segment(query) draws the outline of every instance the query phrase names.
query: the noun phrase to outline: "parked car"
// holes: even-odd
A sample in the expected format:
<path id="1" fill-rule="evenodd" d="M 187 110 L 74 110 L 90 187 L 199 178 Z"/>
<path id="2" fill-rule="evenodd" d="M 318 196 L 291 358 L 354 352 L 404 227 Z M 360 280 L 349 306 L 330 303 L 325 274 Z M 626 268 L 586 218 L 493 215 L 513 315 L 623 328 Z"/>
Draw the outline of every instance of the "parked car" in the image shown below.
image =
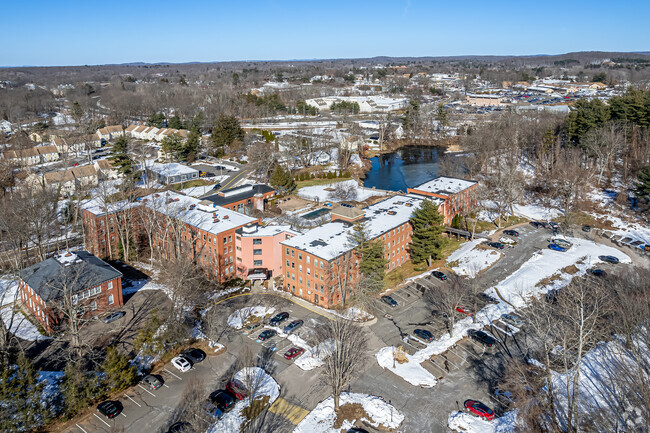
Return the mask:
<path id="1" fill-rule="evenodd" d="M 523 326 L 523 321 L 517 316 L 513 314 L 502 314 L 500 318 L 501 320 L 502 321 L 508 324 L 516 327 L 520 327 Z"/>
<path id="2" fill-rule="evenodd" d="M 287 325 L 283 328 L 284 333 L 290 334 L 300 327 L 304 324 L 304 320 L 294 320 Z"/>
<path id="3" fill-rule="evenodd" d="M 286 352 L 283 355 L 285 359 L 290 360 L 294 359 L 299 356 L 304 352 L 303 348 L 292 347 Z"/>
<path id="4" fill-rule="evenodd" d="M 180 372 L 185 372 L 189 371 L 192 367 L 192 363 L 188 359 L 181 355 L 174 357 L 171 362 L 173 366 L 177 368 Z"/>
<path id="5" fill-rule="evenodd" d="M 235 404 L 235 400 L 232 395 L 230 395 L 227 391 L 223 390 L 217 390 L 210 395 L 210 401 L 217 406 L 220 410 L 224 412 L 228 412 L 234 408 Z"/>
<path id="6" fill-rule="evenodd" d="M 150 374 L 148 375 L 147 375 L 142 379 L 142 383 L 146 384 L 148 386 L 153 390 L 155 390 L 161 387 L 162 385 L 162 381 L 155 376 Z"/>
<path id="7" fill-rule="evenodd" d="M 503 232 L 504 234 L 509 236 L 518 237 L 519 235 L 518 231 L 514 230 L 504 230 Z"/>
<path id="8" fill-rule="evenodd" d="M 597 257 L 602 261 L 614 264 L 618 264 L 619 263 L 619 259 L 617 257 L 609 255 L 604 255 Z"/>
<path id="9" fill-rule="evenodd" d="M 460 305 L 455 305 L 454 307 L 456 311 L 465 314 L 469 316 L 472 314 L 472 310 L 468 307 Z"/>
<path id="10" fill-rule="evenodd" d="M 433 276 L 443 281 L 447 280 L 447 276 L 442 272 L 440 271 L 434 271 L 430 274 Z"/>
<path id="11" fill-rule="evenodd" d="M 567 250 L 568 249 L 564 247 L 554 243 L 552 243 L 548 245 L 548 247 L 549 249 L 562 252 L 566 252 Z"/>
<path id="12" fill-rule="evenodd" d="M 589 272 L 592 275 L 598 277 L 606 277 L 607 275 L 606 271 L 596 268 L 594 269 L 590 269 Z"/>
<path id="13" fill-rule="evenodd" d="M 511 391 L 499 389 L 495 389 L 494 393 L 497 398 L 498 399 L 503 401 L 507 403 L 515 403 L 516 399 L 512 393 Z"/>
<path id="14" fill-rule="evenodd" d="M 102 322 L 106 324 L 110 323 L 119 319 L 125 316 L 126 313 L 123 311 L 117 311 L 109 314 L 109 315 L 102 319 Z"/>
<path id="15" fill-rule="evenodd" d="M 186 422 L 177 422 L 173 424 L 172 424 L 167 431 L 167 433 L 182 433 L 190 428 L 190 424 Z"/>
<path id="16" fill-rule="evenodd" d="M 414 335 L 425 341 L 429 342 L 433 341 L 434 337 L 432 333 L 430 331 L 422 329 L 415 329 L 414 331 Z"/>
<path id="17" fill-rule="evenodd" d="M 351 428 L 353 429 L 348 429 L 346 433 L 370 433 L 366 430 L 361 428 Z"/>
<path id="18" fill-rule="evenodd" d="M 498 249 L 502 249 L 504 248 L 504 244 L 500 242 L 488 242 L 487 245 L 494 248 Z"/>
<path id="19" fill-rule="evenodd" d="M 573 245 L 571 242 L 565 239 L 556 237 L 551 239 L 549 243 L 553 243 L 558 245 L 567 249 L 571 248 Z"/>
<path id="20" fill-rule="evenodd" d="M 188 348 L 182 352 L 182 355 L 194 364 L 199 363 L 205 359 L 206 358 L 206 354 L 202 350 L 195 348 Z"/>
<path id="21" fill-rule="evenodd" d="M 267 340 L 274 337 L 277 333 L 275 330 L 265 330 L 258 336 L 258 340 L 263 341 Z"/>
<path id="22" fill-rule="evenodd" d="M 206 413 L 211 417 L 215 419 L 219 420 L 224 417 L 224 412 L 216 405 L 211 401 L 208 399 L 206 399 L 203 404 L 203 408 Z M 180 430 L 178 431 L 182 431 L 184 430 Z"/>
<path id="23" fill-rule="evenodd" d="M 97 405 L 97 410 L 108 419 L 113 419 L 121 413 L 121 405 L 119 402 L 111 401 L 105 401 Z"/>
<path id="24" fill-rule="evenodd" d="M 381 297 L 381 300 L 387 304 L 392 307 L 394 307 L 398 306 L 398 304 L 391 296 L 385 295 Z"/>
<path id="25" fill-rule="evenodd" d="M 482 292 L 477 295 L 479 299 L 481 299 L 489 303 L 498 304 L 499 302 L 496 298 L 483 292 Z"/>
<path id="26" fill-rule="evenodd" d="M 543 228 L 544 226 L 543 227 L 542 223 L 535 221 L 531 221 L 530 224 L 532 227 L 537 228 Z"/>
<path id="27" fill-rule="evenodd" d="M 479 401 L 472 400 L 468 400 L 464 402 L 464 406 L 467 411 L 472 414 L 490 421 L 494 419 L 495 415 L 494 411 Z"/>
<path id="28" fill-rule="evenodd" d="M 480 330 L 475 330 L 469 329 L 467 335 L 472 339 L 484 345 L 489 347 L 493 346 L 497 342 L 495 338 Z"/>
<path id="29" fill-rule="evenodd" d="M 591 230 L 591 226 L 587 225 L 585 225 L 582 227 L 582 231 L 585 232 L 590 232 Z"/>
<path id="30" fill-rule="evenodd" d="M 258 328 L 261 326 L 261 322 L 253 322 L 245 327 L 243 333 L 245 335 L 247 335 L 253 332 Z"/>
<path id="31" fill-rule="evenodd" d="M 286 312 L 282 312 L 277 314 L 272 318 L 270 319 L 269 324 L 272 326 L 277 326 L 281 323 L 289 318 L 289 313 Z"/>
<path id="32" fill-rule="evenodd" d="M 550 227 L 551 228 L 555 230 L 559 229 L 559 224 L 557 222 L 551 221 L 548 224 Z"/>
<path id="33" fill-rule="evenodd" d="M 247 390 L 244 384 L 240 380 L 234 379 L 227 383 L 226 387 L 226 391 L 230 393 L 234 397 L 239 400 L 243 400 L 248 394 Z"/>

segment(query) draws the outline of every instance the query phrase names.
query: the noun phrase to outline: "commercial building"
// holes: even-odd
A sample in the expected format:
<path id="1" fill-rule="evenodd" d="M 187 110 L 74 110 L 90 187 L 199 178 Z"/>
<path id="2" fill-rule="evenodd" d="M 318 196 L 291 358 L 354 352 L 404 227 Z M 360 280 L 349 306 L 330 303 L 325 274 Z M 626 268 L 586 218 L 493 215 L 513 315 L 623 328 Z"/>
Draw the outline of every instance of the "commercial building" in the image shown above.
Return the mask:
<path id="1" fill-rule="evenodd" d="M 470 105 L 477 106 L 499 106 L 503 105 L 503 99 L 504 99 L 501 95 L 493 94 L 466 94 L 467 101 Z"/>
<path id="2" fill-rule="evenodd" d="M 199 179 L 199 170 L 194 169 L 185 165 L 178 163 L 170 163 L 164 164 L 158 163 L 154 163 L 145 169 L 147 175 L 153 180 L 163 185 L 165 185 L 189 181 Z"/>
<path id="3" fill-rule="evenodd" d="M 122 273 L 85 250 L 75 252 L 62 252 L 53 257 L 20 271 L 19 291 L 22 304 L 42 326 L 46 331 L 51 332 L 67 318 L 73 309 L 76 315 L 91 315 L 123 305 L 121 277 Z"/>
<path id="4" fill-rule="evenodd" d="M 412 188 L 408 188 L 407 192 L 411 194 L 416 194 L 430 198 L 439 206 L 439 210 L 444 215 L 444 225 L 450 225 L 454 217 L 459 214 L 467 213 L 475 206 L 477 198 L 476 195 L 478 187 L 478 182 L 459 178 L 442 176 L 431 180 Z"/>

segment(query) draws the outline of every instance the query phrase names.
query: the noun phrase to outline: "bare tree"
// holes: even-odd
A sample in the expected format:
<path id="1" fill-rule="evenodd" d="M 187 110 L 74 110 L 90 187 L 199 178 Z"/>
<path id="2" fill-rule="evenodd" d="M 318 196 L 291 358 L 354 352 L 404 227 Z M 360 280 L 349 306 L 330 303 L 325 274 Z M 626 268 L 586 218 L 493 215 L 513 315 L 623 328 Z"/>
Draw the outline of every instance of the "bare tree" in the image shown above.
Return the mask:
<path id="1" fill-rule="evenodd" d="M 446 320 L 447 329 L 450 335 L 453 336 L 453 330 L 455 323 L 455 317 L 457 313 L 456 308 L 463 305 L 464 302 L 470 299 L 469 292 L 466 284 L 462 278 L 454 274 L 450 274 L 445 284 L 440 285 L 433 290 L 429 288 L 425 291 L 424 298 L 427 303 L 436 309 L 438 313 L 442 315 Z"/>
<path id="2" fill-rule="evenodd" d="M 352 182 L 339 182 L 334 186 L 334 190 L 328 193 L 328 198 L 339 201 L 356 201 L 358 196 L 357 191 L 357 185 Z"/>
<path id="3" fill-rule="evenodd" d="M 325 358 L 321 373 L 322 382 L 331 389 L 334 400 L 335 411 L 339 409 L 339 403 L 340 395 L 352 379 L 354 374 L 358 373 L 358 369 L 365 359 L 366 338 L 363 334 L 362 328 L 350 321 L 343 319 L 336 319 L 317 329 L 318 338 L 321 342 L 330 339 L 334 341 L 335 346 L 331 354 Z"/>

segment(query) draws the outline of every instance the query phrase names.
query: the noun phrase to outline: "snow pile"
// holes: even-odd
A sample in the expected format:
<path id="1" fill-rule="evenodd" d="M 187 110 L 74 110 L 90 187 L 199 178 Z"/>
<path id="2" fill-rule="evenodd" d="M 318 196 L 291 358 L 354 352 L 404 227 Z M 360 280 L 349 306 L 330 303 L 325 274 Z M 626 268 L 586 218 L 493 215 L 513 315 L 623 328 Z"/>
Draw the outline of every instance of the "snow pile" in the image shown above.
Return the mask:
<path id="1" fill-rule="evenodd" d="M 433 356 L 444 352 L 466 336 L 469 329 L 480 329 L 498 319 L 503 313 L 512 313 L 517 309 L 525 306 L 530 298 L 543 295 L 550 289 L 561 288 L 570 282 L 572 278 L 585 274 L 588 268 L 599 262 L 598 255 L 611 255 L 617 257 L 621 263 L 631 263 L 631 259 L 626 255 L 615 248 L 598 244 L 592 241 L 575 238 L 568 238 L 574 245 L 565 252 L 559 252 L 548 249 L 540 250 L 518 269 L 495 286 L 484 292 L 500 300 L 499 304 L 490 304 L 477 312 L 475 324 L 470 316 L 456 322 L 453 329 L 453 337 L 447 332 L 410 357 L 417 363 L 421 363 Z M 563 273 L 561 270 L 574 264 L 579 271 L 574 274 Z M 393 350 L 389 347 L 384 347 L 377 353 L 378 363 L 380 353 Z M 538 284 L 554 276 L 558 276 L 548 284 Z M 399 374 L 397 369 L 394 373 Z"/>
<path id="2" fill-rule="evenodd" d="M 453 264 L 452 270 L 458 275 L 473 277 L 477 276 L 479 272 L 490 267 L 500 259 L 504 254 L 495 250 L 480 249 L 475 247 L 470 249 L 464 248 L 467 245 L 473 246 L 475 241 L 467 243 L 457 250 L 452 253 L 447 260 L 447 264 Z"/>
<path id="3" fill-rule="evenodd" d="M 28 341 L 35 341 L 48 340 L 52 338 L 43 335 L 38 331 L 37 327 L 24 316 L 21 311 L 12 312 L 11 308 L 5 308 L 0 311 L 0 315 L 5 325 L 12 334 L 21 339 Z"/>
<path id="4" fill-rule="evenodd" d="M 262 318 L 275 312 L 275 307 L 257 306 L 253 307 L 245 307 L 238 310 L 231 314 L 228 318 L 227 322 L 229 326 L 235 329 L 241 329 L 245 326 L 248 319 L 256 317 Z"/>
<path id="5" fill-rule="evenodd" d="M 183 190 L 178 191 L 189 196 L 199 198 L 211 192 L 216 194 L 215 184 L 210 184 L 208 185 L 204 185 L 182 189 Z M 223 176 L 217 176 L 209 179 L 217 182 L 217 183 L 229 177 L 225 175 Z"/>
<path id="6" fill-rule="evenodd" d="M 313 347 L 307 347 L 305 351 L 294 363 L 297 366 L 303 370 L 307 371 L 319 367 L 324 364 L 324 359 L 332 353 L 336 347 L 334 340 L 328 339 Z"/>
<path id="7" fill-rule="evenodd" d="M 363 322 L 371 320 L 375 317 L 371 314 L 366 312 L 356 307 L 351 307 L 341 312 L 334 310 L 326 310 L 329 312 L 345 319 L 357 322 Z"/>
<path id="8" fill-rule="evenodd" d="M 16 298 L 18 294 L 18 281 L 11 279 L 0 279 L 0 306 L 8 305 L 13 303 Z"/>
<path id="9" fill-rule="evenodd" d="M 452 431 L 467 433 L 514 433 L 516 428 L 517 411 L 513 410 L 506 413 L 501 417 L 488 421 L 465 412 L 455 412 L 451 414 L 448 419 L 448 426 Z"/>
<path id="10" fill-rule="evenodd" d="M 402 414 L 380 397 L 370 395 L 355 393 L 342 393 L 340 396 L 340 407 L 349 404 L 360 404 L 369 417 L 358 420 L 345 420 L 340 428 L 335 429 L 334 426 L 336 419 L 336 415 L 334 409 L 334 401 L 333 397 L 329 397 L 325 400 L 321 402 L 299 423 L 293 431 L 293 433 L 338 433 L 342 431 L 346 431 L 354 426 L 355 421 L 360 421 L 366 423 L 382 430 L 393 430 L 397 429 L 404 419 L 404 415 Z"/>
<path id="11" fill-rule="evenodd" d="M 436 385 L 437 380 L 432 374 L 422 367 L 418 361 L 413 359 L 413 357 L 407 353 L 402 354 L 408 359 L 408 362 L 402 364 L 393 361 L 396 348 L 392 346 L 382 348 L 376 355 L 377 361 L 382 368 L 388 369 L 413 385 L 427 388 Z"/>
<path id="12" fill-rule="evenodd" d="M 156 282 L 152 279 L 146 279 L 134 280 L 125 279 L 123 282 L 123 287 L 122 291 L 124 295 L 132 294 L 142 290 L 158 290 L 162 291 L 171 299 L 173 298 L 171 289 L 163 284 Z"/>
<path id="13" fill-rule="evenodd" d="M 335 189 L 339 185 L 343 186 L 346 188 L 354 188 L 356 191 L 356 198 L 352 201 L 356 201 L 360 202 L 374 196 L 382 196 L 386 195 L 386 192 L 370 188 L 366 188 L 359 186 L 356 180 L 348 180 L 344 181 L 327 184 L 304 187 L 297 192 L 297 195 L 302 198 L 313 201 L 328 201 L 337 202 L 341 200 L 331 197 L 329 189 Z"/>
<path id="14" fill-rule="evenodd" d="M 267 373 L 262 368 L 256 367 L 248 367 L 241 370 L 235 374 L 234 378 L 245 384 L 253 384 L 254 392 L 254 399 L 261 399 L 267 396 L 269 397 L 268 405 L 270 406 L 279 396 L 280 392 L 280 388 L 277 382 Z M 246 398 L 236 403 L 234 409 L 226 413 L 222 419 L 211 426 L 206 433 L 229 432 L 240 432 L 247 418 L 242 414 L 243 410 L 249 406 L 249 399 Z"/>
<path id="15" fill-rule="evenodd" d="M 562 215 L 562 214 L 558 209 L 546 207 L 542 205 L 538 204 L 530 204 L 526 205 L 514 205 L 513 207 L 514 215 L 525 218 L 530 220 L 547 221 L 558 217 Z"/>

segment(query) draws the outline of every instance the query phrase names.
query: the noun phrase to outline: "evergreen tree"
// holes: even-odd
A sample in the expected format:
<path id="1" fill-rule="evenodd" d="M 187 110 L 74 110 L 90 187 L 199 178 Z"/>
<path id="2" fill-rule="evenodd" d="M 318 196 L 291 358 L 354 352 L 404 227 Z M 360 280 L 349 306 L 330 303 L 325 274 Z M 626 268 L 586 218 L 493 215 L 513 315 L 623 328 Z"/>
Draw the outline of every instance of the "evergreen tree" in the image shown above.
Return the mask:
<path id="1" fill-rule="evenodd" d="M 178 129 L 183 129 L 183 123 L 181 119 L 176 115 L 174 115 L 169 121 L 169 128 Z"/>
<path id="2" fill-rule="evenodd" d="M 176 161 L 183 160 L 184 149 L 184 145 L 183 140 L 181 136 L 177 134 L 172 134 L 164 138 L 161 143 L 161 150 L 167 155 Z"/>
<path id="3" fill-rule="evenodd" d="M 189 124 L 189 129 L 191 132 L 195 132 L 200 134 L 200 131 L 204 121 L 204 114 L 202 110 L 201 110 L 193 117 L 190 126 Z"/>
<path id="4" fill-rule="evenodd" d="M 645 166 L 640 172 L 638 176 L 638 181 L 636 185 L 636 193 L 639 199 L 649 202 L 650 200 L 650 166 Z"/>
<path id="5" fill-rule="evenodd" d="M 189 135 L 184 144 L 183 151 L 183 161 L 192 162 L 196 159 L 196 154 L 197 154 L 200 142 L 200 133 L 196 130 L 192 130 Z"/>
<path id="6" fill-rule="evenodd" d="M 108 388 L 112 392 L 119 392 L 127 388 L 135 382 L 137 378 L 137 372 L 135 366 L 131 365 L 127 356 L 121 353 L 113 347 L 107 347 L 106 356 L 101 368 L 105 374 L 104 381 Z"/>
<path id="7" fill-rule="evenodd" d="M 64 402 L 64 413 L 67 418 L 71 418 L 79 412 L 89 406 L 91 402 L 102 394 L 101 389 L 101 384 L 98 376 L 94 372 L 88 373 L 83 372 L 75 363 L 69 361 L 64 370 L 64 376 L 60 387 Z"/>
<path id="8" fill-rule="evenodd" d="M 128 138 L 124 135 L 120 135 L 115 141 L 112 148 L 112 155 L 110 159 L 112 160 L 118 171 L 128 177 L 132 177 L 134 174 L 133 166 L 134 162 L 128 154 Z"/>
<path id="9" fill-rule="evenodd" d="M 153 127 L 162 128 L 163 120 L 164 122 L 165 118 L 164 114 L 160 113 L 153 113 L 149 118 L 147 122 L 147 125 Z"/>
<path id="10" fill-rule="evenodd" d="M 424 200 L 418 209 L 413 212 L 410 221 L 413 228 L 413 232 L 411 246 L 411 257 L 414 263 L 420 263 L 432 259 L 436 259 L 440 258 L 440 251 L 445 242 L 441 235 L 445 229 L 442 225 L 444 219 L 442 214 L 438 211 L 438 206 L 430 200 Z"/>
<path id="11" fill-rule="evenodd" d="M 38 382 L 39 373 L 34 367 L 31 361 L 21 352 L 18 357 L 15 365 L 2 366 L 2 371 L 0 377 L 0 431 L 25 431 L 30 430 L 46 422 L 50 415 L 48 409 L 40 403 L 43 396 L 43 383 Z"/>
<path id="12" fill-rule="evenodd" d="M 448 122 L 447 111 L 445 108 L 443 103 L 439 103 L 437 107 L 437 111 L 436 118 L 440 125 L 441 126 L 443 127 L 448 125 Z"/>
<path id="13" fill-rule="evenodd" d="M 384 279 L 386 262 L 383 242 L 379 240 L 371 241 L 365 222 L 358 222 L 353 226 L 353 230 L 348 234 L 348 244 L 355 249 L 356 253 L 360 256 L 360 264 L 359 268 L 361 275 L 377 282 Z"/>
<path id="14" fill-rule="evenodd" d="M 602 125 L 609 120 L 610 114 L 607 106 L 601 100 L 597 99 L 591 100 L 581 99 L 576 102 L 575 111 L 571 111 L 567 117 L 568 129 L 569 138 L 576 143 L 590 130 Z"/>
<path id="15" fill-rule="evenodd" d="M 72 106 L 71 111 L 71 115 L 74 120 L 78 124 L 83 116 L 84 116 L 84 112 L 80 105 L 77 101 L 75 101 Z"/>
<path id="16" fill-rule="evenodd" d="M 236 140 L 242 141 L 245 134 L 236 117 L 222 113 L 221 112 L 216 121 L 212 133 L 212 140 L 215 147 L 215 152 L 217 155 L 221 155 L 225 154 L 225 148 L 230 145 Z"/>
<path id="17" fill-rule="evenodd" d="M 272 187 L 278 191 L 281 195 L 287 194 L 295 190 L 296 186 L 295 181 L 288 170 L 286 170 L 279 164 L 277 164 L 270 179 L 270 183 Z"/>

